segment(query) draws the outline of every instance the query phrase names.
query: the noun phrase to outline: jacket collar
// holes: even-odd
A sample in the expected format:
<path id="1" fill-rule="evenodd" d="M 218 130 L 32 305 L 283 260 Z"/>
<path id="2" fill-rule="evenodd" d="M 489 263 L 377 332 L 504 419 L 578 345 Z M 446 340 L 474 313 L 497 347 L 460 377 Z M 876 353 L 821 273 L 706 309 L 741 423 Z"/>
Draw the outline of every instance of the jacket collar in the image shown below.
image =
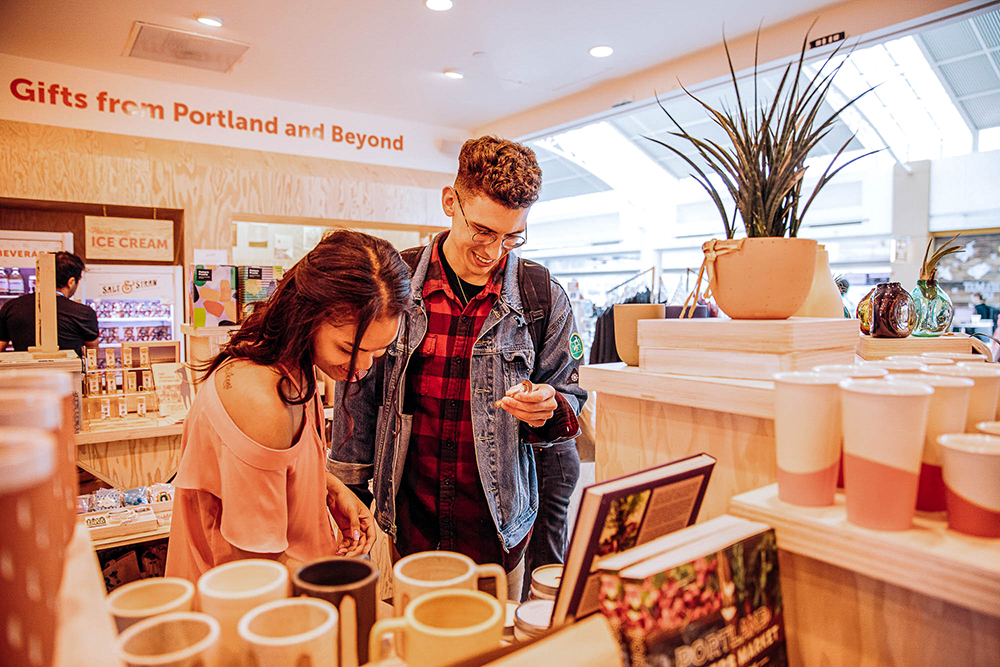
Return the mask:
<path id="1" fill-rule="evenodd" d="M 511 309 L 523 317 L 523 309 L 518 282 L 517 270 L 519 263 L 519 257 L 514 251 L 510 251 L 504 270 L 503 282 L 499 300 L 507 305 Z M 424 247 L 411 279 L 411 296 L 415 305 L 421 306 L 423 298 L 422 293 L 431 260 L 433 245 L 437 244 L 447 235 L 448 231 L 443 231 L 434 236 L 431 242 Z"/>

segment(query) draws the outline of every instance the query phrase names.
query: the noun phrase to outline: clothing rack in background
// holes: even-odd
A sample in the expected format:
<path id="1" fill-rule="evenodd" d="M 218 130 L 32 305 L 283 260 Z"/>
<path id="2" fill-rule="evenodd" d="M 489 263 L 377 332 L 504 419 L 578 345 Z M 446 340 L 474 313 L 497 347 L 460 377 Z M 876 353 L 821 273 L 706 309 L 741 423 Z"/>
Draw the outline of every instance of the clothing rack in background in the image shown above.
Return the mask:
<path id="1" fill-rule="evenodd" d="M 621 297 L 623 295 L 618 291 L 625 287 L 638 280 L 647 274 L 650 274 L 650 279 L 648 287 L 650 291 L 651 303 L 653 299 L 653 294 L 656 290 L 656 275 L 655 267 L 651 267 L 635 274 L 624 281 L 614 286 L 606 291 L 606 295 L 608 299 L 608 304 L 611 304 L 622 301 Z M 629 291 L 629 295 L 636 293 L 647 285 L 642 285 L 636 284 L 634 292 Z"/>

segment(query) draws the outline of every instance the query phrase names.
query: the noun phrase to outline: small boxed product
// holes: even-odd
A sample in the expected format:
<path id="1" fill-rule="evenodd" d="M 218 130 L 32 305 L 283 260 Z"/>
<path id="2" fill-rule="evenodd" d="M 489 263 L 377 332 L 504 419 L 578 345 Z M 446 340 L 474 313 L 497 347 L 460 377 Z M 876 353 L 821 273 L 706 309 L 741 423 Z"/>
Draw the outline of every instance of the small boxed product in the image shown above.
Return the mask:
<path id="1" fill-rule="evenodd" d="M 101 394 L 101 379 L 99 374 L 95 372 L 91 372 L 87 374 L 87 392 L 90 396 Z"/>
<path id="2" fill-rule="evenodd" d="M 138 416 L 142 418 L 146 417 L 147 411 L 146 404 L 146 400 L 145 396 L 136 396 L 136 411 Z"/>
<path id="3" fill-rule="evenodd" d="M 130 371 L 126 371 L 126 390 L 130 393 L 135 393 L 137 390 L 137 377 L 135 372 Z"/>
<path id="4" fill-rule="evenodd" d="M 125 490 L 122 493 L 122 502 L 125 507 L 144 505 L 149 505 L 148 488 L 144 486 Z"/>
<path id="5" fill-rule="evenodd" d="M 114 371 L 106 371 L 106 375 L 105 384 L 107 393 L 117 393 L 118 389 L 117 382 L 117 373 Z"/>
<path id="6" fill-rule="evenodd" d="M 117 364 L 116 360 L 116 356 L 113 348 L 105 348 L 105 369 L 115 369 Z"/>
<path id="7" fill-rule="evenodd" d="M 123 368 L 130 368 L 133 366 L 132 359 L 132 348 L 128 346 L 123 346 L 122 351 L 122 364 Z"/>
<path id="8" fill-rule="evenodd" d="M 151 370 L 144 370 L 142 373 L 142 391 L 153 391 L 153 378 Z"/>
<path id="9" fill-rule="evenodd" d="M 93 348 L 86 348 L 86 369 L 89 371 L 97 370 L 98 366 L 97 358 L 97 349 Z"/>
<path id="10" fill-rule="evenodd" d="M 148 346 L 141 346 L 139 351 L 140 353 L 140 366 L 144 368 L 149 368 L 150 365 L 149 348 Z"/>
<path id="11" fill-rule="evenodd" d="M 117 398 L 117 404 L 118 418 L 123 419 L 127 419 L 128 412 L 127 405 L 127 398 L 122 395 Z"/>
<path id="12" fill-rule="evenodd" d="M 265 301 L 273 294 L 283 274 L 283 269 L 279 266 L 237 266 L 239 314 L 241 321 L 249 315 L 255 304 Z"/>
<path id="13" fill-rule="evenodd" d="M 106 421 L 111 419 L 111 398 L 103 398 L 100 402 L 100 406 L 101 420 Z"/>
<path id="14" fill-rule="evenodd" d="M 238 322 L 237 285 L 236 267 L 223 265 L 215 266 L 195 265 L 190 286 L 192 321 L 193 327 L 211 327 L 233 325 Z"/>

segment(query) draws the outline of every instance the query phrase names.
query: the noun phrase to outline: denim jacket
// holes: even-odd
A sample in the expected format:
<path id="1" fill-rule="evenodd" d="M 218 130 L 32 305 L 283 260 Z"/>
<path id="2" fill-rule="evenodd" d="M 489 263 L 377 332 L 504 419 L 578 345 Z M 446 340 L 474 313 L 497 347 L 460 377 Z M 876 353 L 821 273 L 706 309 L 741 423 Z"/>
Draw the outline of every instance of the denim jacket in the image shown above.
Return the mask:
<path id="1" fill-rule="evenodd" d="M 522 441 L 520 423 L 506 411 L 494 407 L 494 402 L 503 397 L 508 388 L 526 379 L 553 386 L 579 415 L 588 393 L 577 385 L 579 361 L 570 354 L 570 336 L 576 332 L 571 303 L 559 283 L 551 280 L 551 313 L 540 360 L 536 360 L 529 326 L 524 317 L 517 277 L 517 256 L 511 253 L 506 264 L 502 289 L 475 342 L 470 365 L 473 432 L 479 472 L 486 498 L 505 551 L 519 543 L 529 532 L 538 511 L 538 492 L 532 446 Z M 401 483 L 410 439 L 412 415 L 401 414 L 406 386 L 404 374 L 411 357 L 421 344 L 428 328 L 422 293 L 431 255 L 431 245 L 425 247 L 410 282 L 413 303 L 404 315 L 399 334 L 384 356 L 345 400 L 354 427 L 346 443 L 347 425 L 339 412 L 335 420 L 328 469 L 346 484 L 365 485 L 373 477 L 374 515 L 381 528 L 395 540 L 395 499 Z M 346 383 L 337 382 L 335 405 L 340 405 Z"/>

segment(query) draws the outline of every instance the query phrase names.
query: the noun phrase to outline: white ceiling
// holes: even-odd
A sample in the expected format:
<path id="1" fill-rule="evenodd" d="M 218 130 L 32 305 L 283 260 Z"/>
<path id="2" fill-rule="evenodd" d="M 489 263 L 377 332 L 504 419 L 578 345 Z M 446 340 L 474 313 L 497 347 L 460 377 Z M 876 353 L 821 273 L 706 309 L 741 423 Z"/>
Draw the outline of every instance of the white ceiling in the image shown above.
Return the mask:
<path id="1" fill-rule="evenodd" d="M 623 76 L 720 42 L 723 25 L 730 37 L 754 31 L 759 23 L 769 26 L 829 4 L 829 0 L 456 0 L 453 10 L 433 13 L 419 0 L 285 0 L 0 0 L 0 52 L 80 67 L 454 127 L 471 129 L 588 88 L 603 80 Z M 247 42 L 251 49 L 228 75 L 121 56 L 133 22 L 142 21 Z M 224 17 L 222 29 L 205 28 L 193 19 L 199 13 Z M 616 53 L 607 59 L 592 59 L 587 50 L 598 43 L 613 46 Z M 453 81 L 440 73 L 447 68 L 460 68 L 467 76 Z"/>

